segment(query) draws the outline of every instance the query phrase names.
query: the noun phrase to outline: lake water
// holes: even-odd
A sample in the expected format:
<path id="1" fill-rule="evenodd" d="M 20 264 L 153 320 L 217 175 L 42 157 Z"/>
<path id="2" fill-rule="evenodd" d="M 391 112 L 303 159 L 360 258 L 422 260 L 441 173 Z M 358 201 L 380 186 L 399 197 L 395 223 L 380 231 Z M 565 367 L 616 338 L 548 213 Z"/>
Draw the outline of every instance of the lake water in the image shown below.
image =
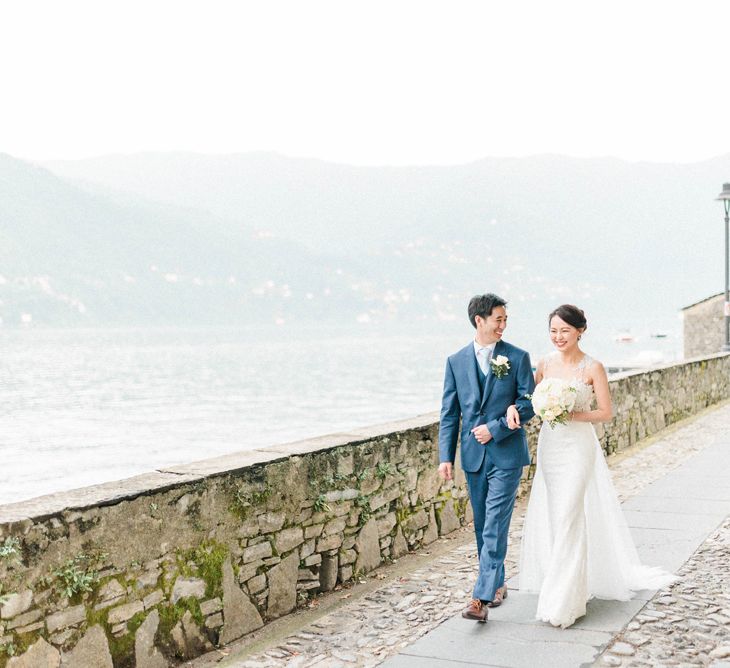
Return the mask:
<path id="1" fill-rule="evenodd" d="M 285 327 L 230 329 L 47 330 L 41 329 L 0 330 L 2 393 L 0 413 L 0 503 L 14 502 L 47 493 L 123 478 L 173 464 L 390 421 L 439 409 L 445 356 L 464 346 L 472 335 L 469 326 L 421 327 L 409 333 L 362 328 L 353 331 L 314 328 L 293 330 Z M 644 347 L 614 343 L 606 331 L 587 350 L 608 363 L 677 359 L 679 343 L 676 333 L 664 340 L 647 340 Z M 534 361 L 550 349 L 546 335 L 542 333 L 507 339 L 531 351 Z"/>

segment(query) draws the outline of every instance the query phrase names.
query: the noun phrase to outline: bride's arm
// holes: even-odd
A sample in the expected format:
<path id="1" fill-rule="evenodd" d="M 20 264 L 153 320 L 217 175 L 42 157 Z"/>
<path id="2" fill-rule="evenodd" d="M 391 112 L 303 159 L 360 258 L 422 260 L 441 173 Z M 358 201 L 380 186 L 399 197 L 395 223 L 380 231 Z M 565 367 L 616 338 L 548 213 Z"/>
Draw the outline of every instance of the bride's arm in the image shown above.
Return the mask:
<path id="1" fill-rule="evenodd" d="M 613 417 L 613 412 L 611 399 L 607 376 L 604 366 L 599 362 L 594 362 L 590 369 L 597 406 L 595 410 L 583 412 L 576 412 L 572 414 L 572 420 L 582 422 L 609 422 Z"/>
<path id="2" fill-rule="evenodd" d="M 544 358 L 541 358 L 538 362 L 535 373 L 535 384 L 537 385 L 543 378 L 544 362 Z"/>

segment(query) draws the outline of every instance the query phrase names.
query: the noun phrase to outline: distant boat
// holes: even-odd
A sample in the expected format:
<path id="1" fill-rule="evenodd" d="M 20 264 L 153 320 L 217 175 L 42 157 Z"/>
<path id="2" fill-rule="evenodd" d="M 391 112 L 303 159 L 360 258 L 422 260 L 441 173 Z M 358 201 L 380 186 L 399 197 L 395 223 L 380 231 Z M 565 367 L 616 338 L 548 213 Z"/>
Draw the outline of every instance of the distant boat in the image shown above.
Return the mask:
<path id="1" fill-rule="evenodd" d="M 635 337 L 629 332 L 620 332 L 615 335 L 614 340 L 618 342 L 635 342 Z"/>
<path id="2" fill-rule="evenodd" d="M 652 338 L 659 339 L 668 338 L 668 333 L 664 332 L 657 332 L 650 334 L 651 339 Z"/>

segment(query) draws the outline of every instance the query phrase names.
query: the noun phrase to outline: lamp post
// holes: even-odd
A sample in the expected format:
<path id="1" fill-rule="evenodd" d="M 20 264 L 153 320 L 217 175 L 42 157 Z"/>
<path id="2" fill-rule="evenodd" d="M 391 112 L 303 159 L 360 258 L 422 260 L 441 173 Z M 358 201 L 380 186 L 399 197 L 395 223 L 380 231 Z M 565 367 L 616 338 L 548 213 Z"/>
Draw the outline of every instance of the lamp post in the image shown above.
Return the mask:
<path id="1" fill-rule="evenodd" d="M 725 299 L 724 303 L 725 337 L 725 342 L 722 349 L 724 351 L 730 351 L 730 250 L 730 183 L 724 183 L 722 192 L 716 199 L 723 202 L 725 213 Z"/>

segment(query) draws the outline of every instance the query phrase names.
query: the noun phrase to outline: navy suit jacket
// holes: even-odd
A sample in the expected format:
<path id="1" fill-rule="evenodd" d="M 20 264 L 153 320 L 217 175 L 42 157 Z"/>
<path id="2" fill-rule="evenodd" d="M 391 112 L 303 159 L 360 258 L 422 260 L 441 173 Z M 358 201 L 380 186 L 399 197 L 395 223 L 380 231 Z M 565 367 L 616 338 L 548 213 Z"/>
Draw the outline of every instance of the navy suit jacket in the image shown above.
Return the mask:
<path id="1" fill-rule="evenodd" d="M 516 404 L 523 426 L 535 415 L 531 403 L 525 395 L 532 394 L 535 384 L 529 354 L 525 351 L 501 340 L 494 345 L 493 360 L 499 355 L 509 358 L 510 371 L 498 380 L 490 369 L 484 384 L 484 391 L 480 392 L 479 370 L 472 342 L 448 358 L 446 365 L 439 433 L 439 453 L 441 462 L 454 462 L 461 420 L 461 460 L 463 471 L 474 472 L 479 470 L 487 453 L 496 467 L 502 469 L 518 468 L 530 464 L 526 435 L 523 429 L 509 430 L 506 420 L 506 411 L 511 404 Z M 475 426 L 486 424 L 493 438 L 485 445 L 480 444 L 471 432 Z"/>

